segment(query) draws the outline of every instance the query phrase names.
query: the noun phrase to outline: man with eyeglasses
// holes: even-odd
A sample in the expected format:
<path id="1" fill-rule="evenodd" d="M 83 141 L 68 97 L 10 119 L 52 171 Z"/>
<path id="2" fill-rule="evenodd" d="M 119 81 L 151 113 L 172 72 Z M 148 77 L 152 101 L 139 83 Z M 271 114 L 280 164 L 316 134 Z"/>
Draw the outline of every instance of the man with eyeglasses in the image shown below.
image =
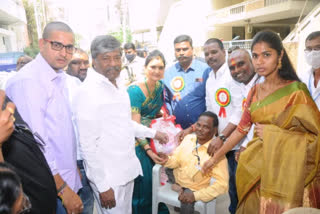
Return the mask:
<path id="1" fill-rule="evenodd" d="M 89 59 L 87 53 L 83 50 L 79 48 L 76 48 L 74 53 L 72 59 L 68 65 L 68 67 L 66 71 L 69 75 L 76 77 L 82 82 L 83 82 L 87 75 L 87 71 L 89 67 Z"/>
<path id="2" fill-rule="evenodd" d="M 305 41 L 305 57 L 306 61 L 311 67 L 308 72 L 303 72 L 300 76 L 301 80 L 306 84 L 313 99 L 317 105 L 318 109 L 320 109 L 320 85 L 319 81 L 320 77 L 320 31 L 315 31 L 308 35 Z"/>
<path id="3" fill-rule="evenodd" d="M 50 22 L 44 29 L 42 37 L 39 41 L 40 52 L 34 60 L 24 67 L 12 78 L 7 82 L 6 92 L 8 96 L 16 105 L 23 119 L 28 125 L 34 134 L 44 142 L 43 147 L 44 154 L 55 180 L 57 192 L 57 214 L 73 213 L 74 214 L 81 213 L 83 209 L 83 205 L 81 200 L 77 193 L 81 186 L 80 176 L 77 170 L 76 159 L 76 140 L 72 122 L 72 117 L 65 84 L 66 74 L 62 69 L 68 64 L 72 57 L 74 50 L 74 35 L 72 30 L 69 26 L 62 22 Z"/>
<path id="4" fill-rule="evenodd" d="M 168 156 L 162 153 L 158 155 L 166 161 L 164 166 L 173 169 L 174 179 L 180 188 L 175 188 L 175 190 L 179 192 L 179 199 L 181 202 L 181 208 L 180 212 L 184 214 L 194 214 L 194 203 L 200 200 L 204 202 L 209 202 L 218 196 L 227 192 L 228 188 L 228 167 L 226 158 L 224 158 L 213 168 L 211 172 L 205 175 L 201 171 L 201 167 L 206 161 L 210 159 L 210 155 L 207 153 L 207 149 L 212 139 L 216 137 L 218 132 L 218 119 L 217 115 L 209 111 L 201 113 L 195 125 L 195 134 L 191 134 L 187 135 L 179 146 L 175 150 L 173 154 Z"/>

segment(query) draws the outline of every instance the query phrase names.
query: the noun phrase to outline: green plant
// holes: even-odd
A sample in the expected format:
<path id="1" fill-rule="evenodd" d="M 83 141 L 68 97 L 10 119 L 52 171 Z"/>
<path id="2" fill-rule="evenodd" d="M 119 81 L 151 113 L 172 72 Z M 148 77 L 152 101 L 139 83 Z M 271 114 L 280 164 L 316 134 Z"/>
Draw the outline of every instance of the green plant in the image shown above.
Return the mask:
<path id="1" fill-rule="evenodd" d="M 109 35 L 111 35 L 115 37 L 120 43 L 123 43 L 132 42 L 132 35 L 131 31 L 127 26 L 126 31 L 126 41 L 124 41 L 123 35 L 123 31 L 122 27 L 119 31 L 110 32 Z"/>
<path id="2" fill-rule="evenodd" d="M 37 46 L 29 46 L 25 48 L 24 51 L 25 54 L 33 58 L 35 58 L 35 57 L 39 52 L 39 47 Z"/>

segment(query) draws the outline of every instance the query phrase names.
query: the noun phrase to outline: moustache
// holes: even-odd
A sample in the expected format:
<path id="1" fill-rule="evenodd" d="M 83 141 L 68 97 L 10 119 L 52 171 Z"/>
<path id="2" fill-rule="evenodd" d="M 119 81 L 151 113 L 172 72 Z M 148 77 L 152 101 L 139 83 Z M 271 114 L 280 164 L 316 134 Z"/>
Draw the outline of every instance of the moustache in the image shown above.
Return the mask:
<path id="1" fill-rule="evenodd" d="M 108 68 L 107 67 L 106 72 L 114 71 L 119 72 L 121 71 L 121 67 L 119 66 L 113 66 Z"/>
<path id="2" fill-rule="evenodd" d="M 206 62 L 211 64 L 216 62 L 216 60 L 214 59 L 210 59 Z"/>
<path id="3" fill-rule="evenodd" d="M 190 57 L 183 56 L 179 56 L 178 59 L 178 60 L 185 59 L 189 59 Z"/>

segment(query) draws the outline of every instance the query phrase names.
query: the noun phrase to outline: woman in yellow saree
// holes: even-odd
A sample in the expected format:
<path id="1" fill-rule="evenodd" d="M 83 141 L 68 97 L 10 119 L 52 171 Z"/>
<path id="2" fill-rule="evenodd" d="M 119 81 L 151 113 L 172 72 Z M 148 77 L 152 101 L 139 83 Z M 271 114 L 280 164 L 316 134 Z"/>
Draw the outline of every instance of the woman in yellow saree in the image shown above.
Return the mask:
<path id="1" fill-rule="evenodd" d="M 239 199 L 237 214 L 278 214 L 295 207 L 311 207 L 320 208 L 320 167 L 319 163 L 320 153 L 320 114 L 305 85 L 301 83 L 292 67 L 281 41 L 277 34 L 269 31 L 264 31 L 257 34 L 253 40 L 251 51 L 253 64 L 257 73 L 265 78 L 264 82 L 256 85 L 252 88 L 247 98 L 246 107 L 239 125 L 222 147 L 203 167 L 204 172 L 215 165 L 217 161 L 236 145 L 247 133 L 254 122 L 255 126 L 254 136 L 244 152 L 242 152 L 239 159 L 236 177 L 237 190 Z"/>

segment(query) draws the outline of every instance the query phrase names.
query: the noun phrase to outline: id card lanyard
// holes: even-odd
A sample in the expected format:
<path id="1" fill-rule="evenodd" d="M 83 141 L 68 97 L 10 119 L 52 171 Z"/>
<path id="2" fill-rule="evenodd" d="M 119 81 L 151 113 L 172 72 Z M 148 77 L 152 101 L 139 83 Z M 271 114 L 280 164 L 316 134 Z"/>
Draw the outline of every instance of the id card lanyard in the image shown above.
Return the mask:
<path id="1" fill-rule="evenodd" d="M 200 157 L 198 153 L 198 148 L 201 146 L 198 142 L 198 138 L 196 141 L 196 146 L 194 150 L 196 150 L 196 155 L 195 155 L 197 158 L 198 163 L 197 164 L 195 167 L 199 170 L 201 170 L 200 161 Z"/>

